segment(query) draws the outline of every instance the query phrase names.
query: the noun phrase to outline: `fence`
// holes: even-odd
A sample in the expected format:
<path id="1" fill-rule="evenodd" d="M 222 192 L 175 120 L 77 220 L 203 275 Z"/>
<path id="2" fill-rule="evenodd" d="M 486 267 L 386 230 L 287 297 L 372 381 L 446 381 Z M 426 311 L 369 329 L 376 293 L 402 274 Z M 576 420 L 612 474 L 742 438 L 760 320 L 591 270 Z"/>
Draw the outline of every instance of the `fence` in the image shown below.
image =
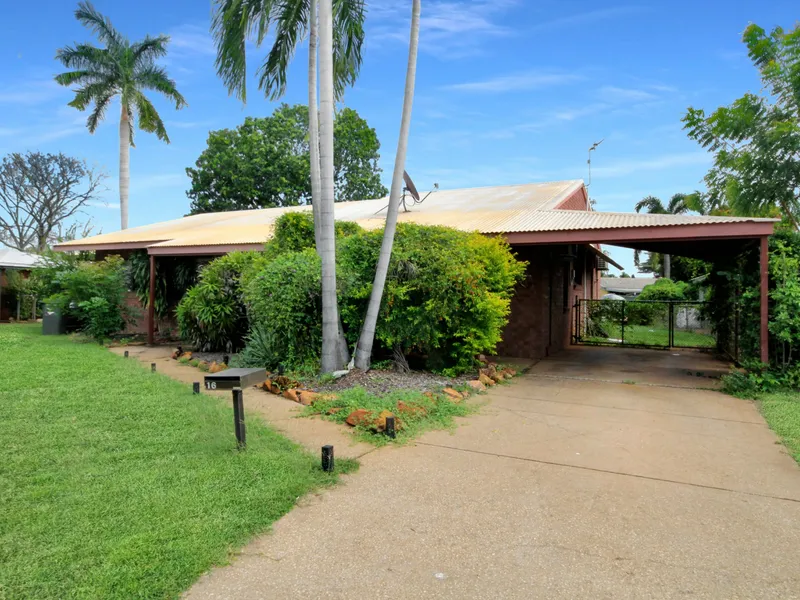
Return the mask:
<path id="1" fill-rule="evenodd" d="M 707 302 L 601 300 L 578 299 L 574 305 L 572 339 L 574 344 L 625 346 L 664 348 L 716 348 L 716 339 L 707 316 Z"/>

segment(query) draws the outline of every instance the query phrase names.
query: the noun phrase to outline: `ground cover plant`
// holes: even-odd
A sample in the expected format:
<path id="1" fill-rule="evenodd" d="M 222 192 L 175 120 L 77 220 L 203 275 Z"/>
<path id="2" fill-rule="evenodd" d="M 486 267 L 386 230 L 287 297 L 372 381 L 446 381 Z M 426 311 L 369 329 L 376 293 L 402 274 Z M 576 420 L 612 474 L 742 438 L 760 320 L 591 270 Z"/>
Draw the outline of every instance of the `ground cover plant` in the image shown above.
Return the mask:
<path id="1" fill-rule="evenodd" d="M 149 371 L 137 361 L 118 357 L 97 344 L 77 344 L 65 336 L 41 336 L 41 325 L 0 325 L 0 357 L 5 371 L 0 394 L 0 586 L 0 598 L 177 598 L 205 569 L 226 561 L 231 553 L 291 509 L 299 496 L 335 481 L 336 476 L 321 472 L 318 456 L 312 456 L 253 417 L 247 420 L 247 450 L 235 451 L 232 410 L 216 397 L 192 395 L 190 387 Z M 337 459 L 337 470 L 351 469 L 355 463 Z"/>

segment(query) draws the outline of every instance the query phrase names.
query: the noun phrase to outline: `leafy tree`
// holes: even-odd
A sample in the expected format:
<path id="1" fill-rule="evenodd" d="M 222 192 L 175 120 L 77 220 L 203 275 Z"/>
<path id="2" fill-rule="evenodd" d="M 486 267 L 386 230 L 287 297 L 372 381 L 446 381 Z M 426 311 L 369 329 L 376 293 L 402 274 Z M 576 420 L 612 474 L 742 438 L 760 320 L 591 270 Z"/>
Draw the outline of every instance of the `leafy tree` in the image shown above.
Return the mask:
<path id="1" fill-rule="evenodd" d="M 651 214 L 681 214 L 687 212 L 689 209 L 686 202 L 687 195 L 679 193 L 672 196 L 666 207 L 659 198 L 652 196 L 647 196 L 636 204 L 635 209 L 637 213 L 643 210 Z M 669 254 L 660 255 L 656 253 L 648 253 L 648 258 L 645 262 L 640 260 L 641 250 L 635 250 L 634 255 L 635 266 L 642 272 L 649 272 L 660 273 L 669 280 L 671 273 L 671 258 Z"/>
<path id="2" fill-rule="evenodd" d="M 763 95 L 748 93 L 729 105 L 720 107 L 707 117 L 702 109 L 689 108 L 683 120 L 689 136 L 714 154 L 714 165 L 705 178 L 708 192 L 703 201 L 708 211 L 729 211 L 733 214 L 749 216 L 772 216 L 776 208 L 797 230 L 800 205 L 800 25 L 787 32 L 777 26 L 769 35 L 759 25 L 751 24 L 744 30 L 743 39 L 753 64 L 759 71 L 763 86 Z"/>
<path id="3" fill-rule="evenodd" d="M 318 13 L 316 0 L 289 0 L 277 3 L 267 1 L 217 0 L 211 24 L 217 47 L 217 72 L 230 92 L 246 101 L 246 43 L 250 37 L 259 46 L 264 42 L 270 26 L 274 26 L 272 47 L 260 69 L 259 87 L 274 100 L 285 92 L 288 64 L 300 40 L 309 29 L 309 77 L 310 137 L 312 162 L 311 181 L 317 250 L 321 258 L 323 327 L 321 367 L 324 373 L 343 367 L 350 360 L 340 321 L 336 289 L 335 239 L 333 214 L 334 194 L 334 156 L 333 127 L 334 99 L 341 96 L 345 87 L 354 82 L 361 65 L 361 49 L 364 38 L 365 7 L 363 0 L 321 0 Z M 317 108 L 317 18 L 319 22 L 319 114 Z"/>
<path id="4" fill-rule="evenodd" d="M 151 102 L 144 94 L 144 90 L 156 91 L 174 102 L 177 110 L 187 105 L 164 68 L 155 64 L 155 60 L 166 55 L 169 36 L 146 37 L 141 41 L 132 43 L 112 26 L 111 20 L 99 13 L 89 1 L 81 1 L 74 15 L 80 23 L 94 32 L 98 39 L 105 47 L 101 48 L 85 43 L 58 49 L 56 57 L 69 71 L 56 76 L 56 82 L 65 86 L 77 86 L 74 99 L 68 105 L 82 111 L 93 104 L 93 109 L 87 120 L 87 129 L 94 134 L 113 98 L 120 97 L 121 111 L 119 126 L 119 184 L 121 219 L 121 228 L 126 230 L 128 223 L 128 204 L 130 177 L 130 148 L 133 144 L 133 131 L 135 122 L 144 131 L 157 134 L 158 139 L 170 143 L 163 121 Z"/>
<path id="5" fill-rule="evenodd" d="M 7 245 L 22 251 L 33 250 L 43 252 L 49 244 L 77 230 L 78 223 L 70 223 L 88 203 L 97 199 L 106 174 L 89 168 L 86 162 L 61 154 L 44 154 L 40 152 L 29 152 L 25 154 L 15 153 L 4 157 L 0 165 L 0 240 Z"/>
<path id="6" fill-rule="evenodd" d="M 311 199 L 309 125 L 309 114 L 307 106 L 283 104 L 267 118 L 246 118 L 245 122 L 234 130 L 213 131 L 209 134 L 208 145 L 196 162 L 195 167 L 185 170 L 192 181 L 187 195 L 192 199 L 190 214 L 307 204 Z M 381 170 L 378 166 L 380 144 L 374 129 L 352 109 L 344 108 L 335 116 L 334 135 L 336 201 L 359 200 L 384 196 L 388 192 L 380 181 Z"/>

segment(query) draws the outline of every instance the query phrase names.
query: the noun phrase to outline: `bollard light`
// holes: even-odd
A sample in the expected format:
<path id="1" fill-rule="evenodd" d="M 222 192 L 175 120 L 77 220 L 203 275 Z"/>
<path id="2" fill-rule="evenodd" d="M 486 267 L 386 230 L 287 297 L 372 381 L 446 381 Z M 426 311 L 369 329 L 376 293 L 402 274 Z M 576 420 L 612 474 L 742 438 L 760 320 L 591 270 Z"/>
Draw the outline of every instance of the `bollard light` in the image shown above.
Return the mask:
<path id="1" fill-rule="evenodd" d="M 246 445 L 246 437 L 244 416 L 243 403 L 243 393 L 241 388 L 236 387 L 232 389 L 232 394 L 234 417 L 235 433 L 239 449 L 244 449 Z"/>
<path id="2" fill-rule="evenodd" d="M 200 392 L 200 382 L 193 382 L 193 394 L 199 394 Z"/>
<path id="3" fill-rule="evenodd" d="M 156 372 L 156 363 L 151 363 L 151 372 L 154 373 Z"/>
<path id="4" fill-rule="evenodd" d="M 321 450 L 322 468 L 323 472 L 334 472 L 334 447 L 331 445 L 324 445 Z"/>
<path id="5" fill-rule="evenodd" d="M 124 352 L 124 358 L 128 358 L 129 356 L 129 352 L 130 351 L 126 350 Z"/>
<path id="6" fill-rule="evenodd" d="M 396 438 L 395 421 L 395 416 L 386 416 L 386 435 L 394 440 Z"/>

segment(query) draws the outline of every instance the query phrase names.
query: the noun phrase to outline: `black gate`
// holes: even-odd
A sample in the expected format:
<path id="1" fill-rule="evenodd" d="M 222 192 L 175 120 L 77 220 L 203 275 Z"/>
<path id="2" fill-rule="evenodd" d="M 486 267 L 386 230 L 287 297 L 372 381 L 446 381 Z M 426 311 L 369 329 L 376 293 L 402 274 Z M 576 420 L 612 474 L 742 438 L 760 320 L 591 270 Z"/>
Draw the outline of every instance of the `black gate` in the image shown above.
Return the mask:
<path id="1" fill-rule="evenodd" d="M 716 339 L 707 316 L 707 302 L 599 300 L 577 299 L 573 309 L 572 339 L 574 344 L 666 348 L 716 348 Z"/>

